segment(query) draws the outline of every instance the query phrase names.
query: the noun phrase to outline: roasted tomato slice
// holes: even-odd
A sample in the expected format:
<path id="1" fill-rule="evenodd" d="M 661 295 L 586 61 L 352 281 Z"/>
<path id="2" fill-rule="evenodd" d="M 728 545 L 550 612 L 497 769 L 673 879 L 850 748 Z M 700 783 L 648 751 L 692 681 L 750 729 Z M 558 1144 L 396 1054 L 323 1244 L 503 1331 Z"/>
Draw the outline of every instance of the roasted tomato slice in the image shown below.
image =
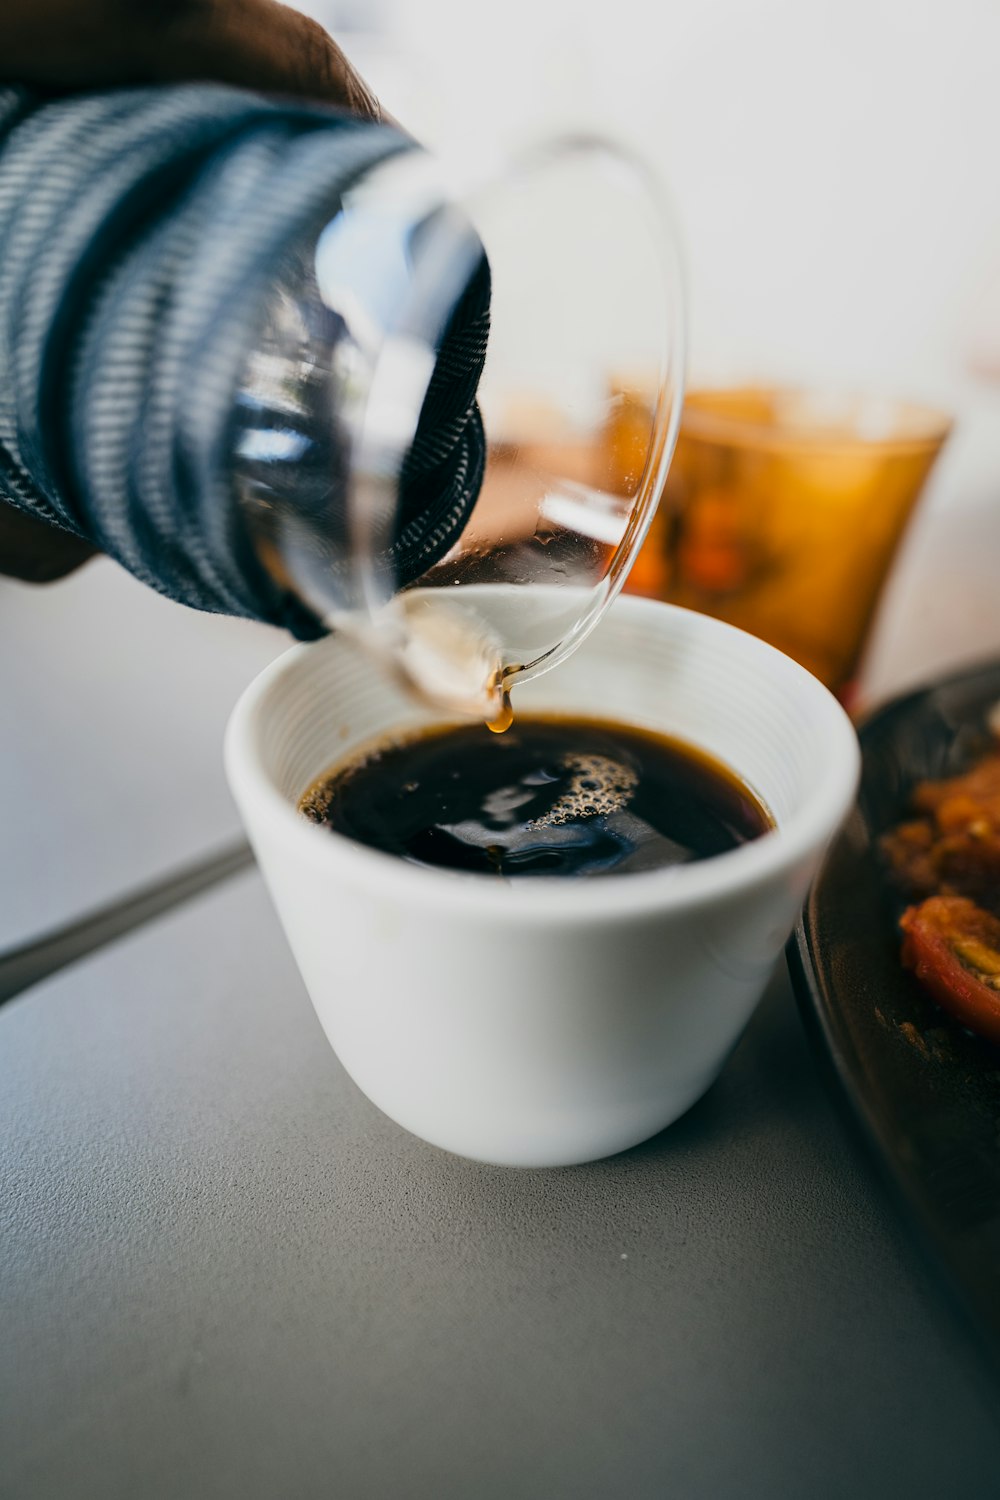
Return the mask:
<path id="1" fill-rule="evenodd" d="M 936 1002 L 969 1029 L 1000 1045 L 1000 920 L 964 897 L 937 896 L 907 909 L 900 922 L 905 935 L 901 958 Z"/>

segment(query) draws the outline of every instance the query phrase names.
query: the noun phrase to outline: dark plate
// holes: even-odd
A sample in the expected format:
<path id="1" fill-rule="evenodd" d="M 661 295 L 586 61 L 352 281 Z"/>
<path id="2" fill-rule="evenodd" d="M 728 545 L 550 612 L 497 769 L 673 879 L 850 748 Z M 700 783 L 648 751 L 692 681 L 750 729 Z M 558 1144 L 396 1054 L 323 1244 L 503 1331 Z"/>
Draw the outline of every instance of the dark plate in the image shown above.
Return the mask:
<path id="1" fill-rule="evenodd" d="M 916 780 L 959 772 L 986 747 L 985 713 L 1000 699 L 1000 663 L 991 663 L 895 701 L 871 717 L 860 731 L 864 767 L 857 806 L 823 866 L 788 953 L 793 980 L 804 1016 L 826 1052 L 861 1125 L 980 1333 L 995 1366 L 1000 1368 L 1000 1049 L 975 1038 L 943 1014 L 900 966 L 896 919 L 900 910 L 879 860 L 877 838 L 905 815 L 908 796 Z"/>

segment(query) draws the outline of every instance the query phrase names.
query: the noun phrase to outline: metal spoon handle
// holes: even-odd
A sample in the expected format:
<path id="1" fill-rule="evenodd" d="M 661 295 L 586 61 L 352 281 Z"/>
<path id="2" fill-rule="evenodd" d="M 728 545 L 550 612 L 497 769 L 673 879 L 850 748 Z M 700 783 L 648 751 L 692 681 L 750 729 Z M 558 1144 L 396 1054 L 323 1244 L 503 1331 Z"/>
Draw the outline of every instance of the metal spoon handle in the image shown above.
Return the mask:
<path id="1" fill-rule="evenodd" d="M 111 903 L 22 945 L 0 952 L 0 1006 L 54 973 L 252 864 L 254 855 L 247 842 L 240 842 L 158 881 L 150 883 L 127 897 Z"/>

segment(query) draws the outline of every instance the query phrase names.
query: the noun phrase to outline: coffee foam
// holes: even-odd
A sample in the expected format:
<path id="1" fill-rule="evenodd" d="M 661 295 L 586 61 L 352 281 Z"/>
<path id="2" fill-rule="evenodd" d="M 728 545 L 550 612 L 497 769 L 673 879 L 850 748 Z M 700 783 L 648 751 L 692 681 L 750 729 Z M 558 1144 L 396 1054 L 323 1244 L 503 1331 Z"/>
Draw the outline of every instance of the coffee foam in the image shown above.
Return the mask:
<path id="1" fill-rule="evenodd" d="M 554 827 L 589 817 L 608 816 L 622 810 L 627 806 L 638 781 L 637 773 L 619 761 L 597 754 L 582 754 L 572 753 L 562 759 L 563 766 L 571 772 L 570 786 L 557 800 L 549 811 L 525 826 L 539 828 Z"/>

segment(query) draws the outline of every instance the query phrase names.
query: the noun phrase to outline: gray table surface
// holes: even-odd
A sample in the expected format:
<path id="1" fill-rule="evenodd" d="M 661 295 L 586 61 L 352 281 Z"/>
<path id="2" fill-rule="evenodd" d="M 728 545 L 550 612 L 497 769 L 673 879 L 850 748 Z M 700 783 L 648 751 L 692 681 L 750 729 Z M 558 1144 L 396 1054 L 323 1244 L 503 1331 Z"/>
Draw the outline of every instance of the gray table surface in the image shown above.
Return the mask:
<path id="1" fill-rule="evenodd" d="M 541 1173 L 482 1168 L 413 1140 L 360 1096 L 325 1043 L 256 873 L 151 926 L 10 1006 L 2 1017 L 0 1120 L 5 1225 L 0 1246 L 4 1293 L 0 1452 L 5 1497 L 151 1497 L 644 1497 L 995 1496 L 1000 1475 L 1000 1433 L 990 1411 L 996 1400 L 950 1313 L 831 1109 L 784 983 L 776 982 L 719 1082 L 683 1121 L 643 1147 L 593 1166 Z"/>
<path id="2" fill-rule="evenodd" d="M 178 607 L 137 583 L 113 564 L 100 560 L 58 585 L 42 589 L 0 581 L 0 948 L 43 931 L 239 836 L 239 821 L 225 785 L 220 746 L 228 713 L 243 686 L 289 642 L 282 633 L 246 622 L 209 617 Z"/>
<path id="3" fill-rule="evenodd" d="M 323 1038 L 256 873 L 242 876 L 50 980 L 0 1012 L 0 1496 L 7 1500 L 227 1497 L 608 1497 L 994 1496 L 1000 1489 L 998 1398 L 938 1285 L 829 1100 L 781 974 L 716 1086 L 681 1122 L 647 1145 L 607 1162 L 559 1172 L 521 1173 L 475 1166 L 422 1145 L 380 1115 L 349 1082 Z M 218 740 L 238 689 L 284 643 L 270 631 L 187 615 L 101 564 L 44 593 L 0 584 L 0 830 L 3 842 L 0 944 L 20 940 L 232 836 L 238 824 L 222 780 Z M 891 649 L 875 655 L 875 678 L 895 680 Z M 968 656 L 1000 646 L 980 632 Z"/>

